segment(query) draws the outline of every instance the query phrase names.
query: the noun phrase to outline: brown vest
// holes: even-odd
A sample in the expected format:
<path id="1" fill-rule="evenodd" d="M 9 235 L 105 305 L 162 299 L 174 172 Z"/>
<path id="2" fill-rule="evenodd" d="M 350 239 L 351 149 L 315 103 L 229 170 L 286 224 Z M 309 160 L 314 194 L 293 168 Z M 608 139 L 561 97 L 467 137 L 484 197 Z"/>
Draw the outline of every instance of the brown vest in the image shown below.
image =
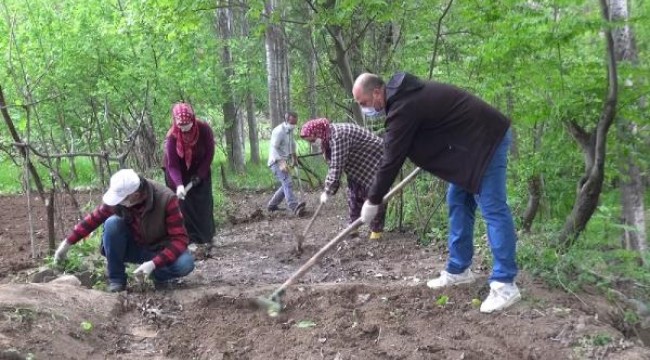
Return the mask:
<path id="1" fill-rule="evenodd" d="M 141 237 L 139 240 L 140 245 L 146 246 L 149 250 L 154 251 L 158 250 L 167 245 L 169 242 L 166 223 L 166 207 L 168 203 L 175 195 L 170 189 L 149 179 L 145 179 L 145 191 L 147 195 L 142 216 L 140 220 L 140 233 Z M 129 224 L 133 215 L 128 209 L 120 206 L 116 211 L 117 215 L 124 218 Z"/>

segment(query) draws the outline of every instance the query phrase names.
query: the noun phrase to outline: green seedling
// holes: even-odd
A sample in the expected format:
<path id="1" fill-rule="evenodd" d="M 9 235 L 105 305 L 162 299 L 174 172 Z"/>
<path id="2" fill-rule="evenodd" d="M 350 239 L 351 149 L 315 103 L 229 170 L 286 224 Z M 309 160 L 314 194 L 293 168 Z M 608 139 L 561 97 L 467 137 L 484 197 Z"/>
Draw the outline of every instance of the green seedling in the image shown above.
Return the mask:
<path id="1" fill-rule="evenodd" d="M 92 331 L 93 327 L 93 325 L 91 322 L 87 321 L 82 321 L 80 325 L 82 329 L 83 330 L 87 332 L 88 332 Z"/>
<path id="2" fill-rule="evenodd" d="M 449 297 L 446 295 L 440 295 L 436 301 L 436 304 L 439 306 L 443 307 L 447 305 L 449 301 Z"/>
<path id="3" fill-rule="evenodd" d="M 316 323 L 310 320 L 303 320 L 299 322 L 298 322 L 296 326 L 299 328 L 308 328 L 316 326 Z"/>

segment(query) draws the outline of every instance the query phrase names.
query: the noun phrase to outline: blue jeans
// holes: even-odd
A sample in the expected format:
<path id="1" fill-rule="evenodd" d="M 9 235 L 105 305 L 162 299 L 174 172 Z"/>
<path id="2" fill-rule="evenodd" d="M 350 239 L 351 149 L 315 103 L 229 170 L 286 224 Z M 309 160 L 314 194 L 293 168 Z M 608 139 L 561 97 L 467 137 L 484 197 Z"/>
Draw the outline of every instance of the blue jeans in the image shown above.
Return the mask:
<path id="1" fill-rule="evenodd" d="M 114 215 L 105 220 L 102 241 L 102 245 L 107 261 L 108 278 L 110 283 L 126 284 L 125 263 L 129 263 L 140 264 L 153 259 L 157 254 L 139 246 L 134 240 L 131 228 L 121 217 Z M 152 275 L 154 282 L 164 282 L 179 277 L 185 276 L 194 270 L 194 259 L 190 252 L 186 250 L 178 257 L 174 263 L 161 268 L 157 268 L 153 271 Z"/>
<path id="2" fill-rule="evenodd" d="M 277 179 L 280 181 L 281 185 L 276 191 L 267 205 L 270 207 L 279 205 L 286 197 L 288 208 L 294 211 L 299 202 L 294 195 L 293 191 L 292 180 L 289 172 L 283 172 L 280 168 L 277 161 L 270 166 L 270 168 Z"/>
<path id="3" fill-rule="evenodd" d="M 512 134 L 510 128 L 490 161 L 482 180 L 478 195 L 470 193 L 456 185 L 450 184 L 447 194 L 447 200 L 449 211 L 449 236 L 448 240 L 449 256 L 446 271 L 452 274 L 459 274 L 466 270 L 471 264 L 474 251 L 473 242 L 473 234 L 475 219 L 475 211 L 478 205 L 487 224 L 487 235 L 493 258 L 493 269 L 489 281 L 497 281 L 511 284 L 517 274 L 516 255 L 516 236 L 513 219 L 507 202 L 506 185 L 507 156 L 512 139 Z"/>

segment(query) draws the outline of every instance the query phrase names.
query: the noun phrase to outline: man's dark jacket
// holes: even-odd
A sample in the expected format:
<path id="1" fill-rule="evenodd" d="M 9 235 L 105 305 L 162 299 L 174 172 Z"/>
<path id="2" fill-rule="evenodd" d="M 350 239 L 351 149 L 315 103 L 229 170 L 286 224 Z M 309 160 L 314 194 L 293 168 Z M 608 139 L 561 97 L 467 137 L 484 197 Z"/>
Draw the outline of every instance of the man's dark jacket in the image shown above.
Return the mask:
<path id="1" fill-rule="evenodd" d="M 386 114 L 383 158 L 368 197 L 371 203 L 378 204 L 389 190 L 407 156 L 414 164 L 425 170 L 472 193 L 478 193 L 483 175 L 496 149 L 501 142 L 510 125 L 510 120 L 496 109 L 474 95 L 454 86 L 431 81 L 423 81 L 408 73 L 396 73 L 386 85 Z"/>

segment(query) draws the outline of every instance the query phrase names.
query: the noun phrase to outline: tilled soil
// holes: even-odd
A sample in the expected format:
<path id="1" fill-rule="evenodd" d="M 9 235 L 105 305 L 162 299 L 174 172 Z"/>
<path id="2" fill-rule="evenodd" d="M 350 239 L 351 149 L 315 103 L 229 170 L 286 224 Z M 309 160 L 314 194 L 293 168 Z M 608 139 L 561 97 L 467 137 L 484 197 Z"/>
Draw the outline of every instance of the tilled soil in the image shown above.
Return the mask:
<path id="1" fill-rule="evenodd" d="M 487 315 L 478 311 L 476 299 L 483 300 L 488 293 L 487 278 L 490 266 L 484 260 L 484 242 L 477 240 L 477 260 L 472 268 L 480 278 L 476 283 L 442 290 L 429 290 L 424 283 L 444 267 L 444 245 L 419 246 L 411 234 L 389 233 L 380 241 L 369 241 L 365 229 L 359 238 L 343 240 L 283 296 L 284 309 L 278 317 L 272 318 L 256 305 L 255 298 L 268 296 L 347 224 L 346 208 L 341 195 L 326 204 L 306 239 L 303 254 L 297 255 L 294 250 L 296 235 L 301 233 L 310 218 L 295 219 L 285 212 L 269 214 L 263 211 L 268 194 L 232 194 L 231 225 L 220 230 L 209 255 L 201 247 L 196 251 L 197 267 L 177 288 L 159 291 L 134 287 L 128 292 L 116 295 L 76 287 L 72 290 L 61 290 L 60 285 L 30 285 L 6 284 L 0 302 L 5 320 L 0 319 L 0 357 L 31 354 L 38 359 L 114 358 L 119 359 L 576 359 L 650 359 L 650 350 L 624 338 L 610 323 L 606 300 L 584 294 L 578 298 L 559 289 L 550 289 L 524 272 L 517 280 L 524 300 L 503 313 Z M 7 261 L 24 261 L 19 250 L 2 255 L 3 271 Z M 11 235 L 12 242 L 29 249 L 29 239 Z M 308 194 L 310 206 L 316 204 L 318 194 Z M 95 325 L 89 330 L 81 325 L 85 320 Z M 4 213 L 0 218 L 0 227 L 7 227 Z M 25 301 L 34 298 L 34 294 L 41 294 L 39 301 Z"/>

